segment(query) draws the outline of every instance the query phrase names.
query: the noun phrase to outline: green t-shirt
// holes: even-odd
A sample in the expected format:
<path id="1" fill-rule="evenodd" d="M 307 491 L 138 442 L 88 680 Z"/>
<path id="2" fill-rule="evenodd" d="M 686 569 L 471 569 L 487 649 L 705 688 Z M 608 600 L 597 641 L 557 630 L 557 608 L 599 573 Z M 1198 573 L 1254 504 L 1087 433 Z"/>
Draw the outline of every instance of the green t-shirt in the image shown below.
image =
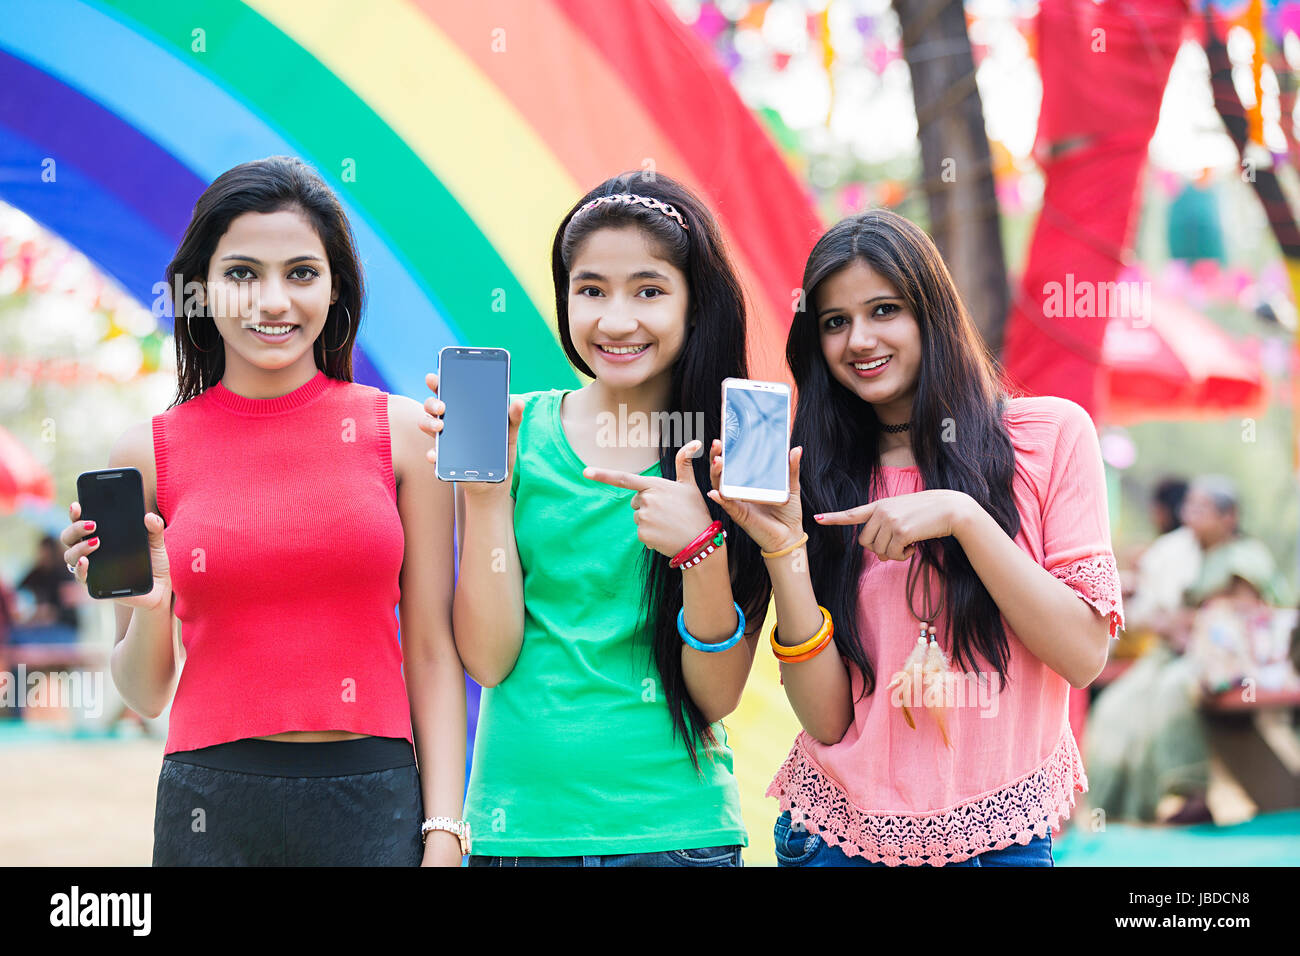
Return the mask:
<path id="1" fill-rule="evenodd" d="M 639 542 L 629 502 L 633 492 L 583 478 L 583 464 L 562 432 L 560 406 L 565 390 L 528 393 L 518 438 L 512 492 L 515 499 L 514 526 L 523 575 L 525 618 L 522 646 L 515 668 L 499 685 L 482 691 L 466 807 L 476 856 L 567 856 L 649 852 L 747 843 L 730 749 L 720 722 L 712 728 L 721 745 L 709 757 L 698 747 L 698 775 L 680 737 L 674 737 L 666 697 L 651 655 L 651 629 L 645 622 Z M 659 476 L 657 463 L 642 474 Z"/>

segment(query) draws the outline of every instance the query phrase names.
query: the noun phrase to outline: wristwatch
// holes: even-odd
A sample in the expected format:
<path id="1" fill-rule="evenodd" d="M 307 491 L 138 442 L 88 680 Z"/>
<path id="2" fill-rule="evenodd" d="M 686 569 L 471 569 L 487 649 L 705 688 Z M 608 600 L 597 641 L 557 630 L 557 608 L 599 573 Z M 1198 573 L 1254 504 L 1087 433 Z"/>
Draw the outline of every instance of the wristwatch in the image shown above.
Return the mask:
<path id="1" fill-rule="evenodd" d="M 459 839 L 463 856 L 469 855 L 471 851 L 471 830 L 469 822 L 465 820 L 455 820 L 451 818 L 439 816 L 424 820 L 421 829 L 422 843 L 427 843 L 427 836 L 429 832 L 436 830 L 443 830 L 455 834 Z"/>

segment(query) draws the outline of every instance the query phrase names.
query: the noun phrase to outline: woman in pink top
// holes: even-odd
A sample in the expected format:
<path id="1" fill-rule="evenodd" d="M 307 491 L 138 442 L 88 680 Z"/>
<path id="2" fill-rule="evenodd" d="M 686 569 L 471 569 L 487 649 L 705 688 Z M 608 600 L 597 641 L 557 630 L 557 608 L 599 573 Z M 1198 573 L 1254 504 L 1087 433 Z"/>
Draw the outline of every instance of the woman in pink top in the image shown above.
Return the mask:
<path id="1" fill-rule="evenodd" d="M 790 463 L 791 497 L 783 506 L 724 500 L 717 489 L 720 447 L 714 444 L 715 497 L 763 549 L 774 587 L 779 647 L 805 645 L 830 619 L 832 649 L 781 665 L 784 689 L 804 728 L 767 792 L 781 804 L 774 837 L 780 865 L 1052 865 L 1050 833 L 1088 785 L 1067 717 L 1069 688 L 1087 686 L 1100 671 L 1122 614 L 1119 582 L 1110 542 L 1102 465 L 1094 425 L 1079 405 L 1054 397 L 1007 398 L 997 386 L 995 368 L 933 243 L 923 231 L 896 214 L 877 209 L 840 222 L 817 242 L 804 271 L 805 308 L 794 315 L 786 353 L 799 392 Z M 810 465 L 799 473 L 805 447 Z"/>

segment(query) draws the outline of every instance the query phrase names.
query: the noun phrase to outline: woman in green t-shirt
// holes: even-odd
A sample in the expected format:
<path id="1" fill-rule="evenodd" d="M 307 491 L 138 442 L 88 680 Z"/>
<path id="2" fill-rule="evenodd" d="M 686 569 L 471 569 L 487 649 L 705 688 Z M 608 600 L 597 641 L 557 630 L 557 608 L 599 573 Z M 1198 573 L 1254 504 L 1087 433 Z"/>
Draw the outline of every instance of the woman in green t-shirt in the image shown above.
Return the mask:
<path id="1" fill-rule="evenodd" d="M 626 173 L 592 189 L 565 215 L 553 242 L 552 264 L 560 340 L 573 366 L 594 380 L 581 389 L 534 392 L 512 399 L 509 411 L 510 482 L 457 484 L 460 563 L 454 603 L 455 641 L 468 673 L 483 686 L 466 809 L 474 841 L 469 865 L 741 865 L 740 847 L 747 844 L 729 746 L 720 721 L 736 708 L 750 669 L 771 588 L 756 547 L 706 495 L 711 486 L 702 452 L 720 434 L 722 379 L 747 376 L 744 298 L 712 215 L 692 193 L 666 176 Z M 437 434 L 446 406 L 436 397 L 426 400 L 425 432 Z"/>

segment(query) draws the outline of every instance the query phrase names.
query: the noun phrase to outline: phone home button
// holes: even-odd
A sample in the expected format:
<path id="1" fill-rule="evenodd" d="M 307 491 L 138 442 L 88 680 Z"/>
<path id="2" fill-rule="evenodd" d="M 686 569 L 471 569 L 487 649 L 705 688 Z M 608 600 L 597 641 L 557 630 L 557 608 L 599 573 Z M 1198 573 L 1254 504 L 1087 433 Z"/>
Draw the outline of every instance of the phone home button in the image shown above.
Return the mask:
<path id="1" fill-rule="evenodd" d="M 478 470 L 465 470 L 462 475 L 467 478 L 476 478 L 480 475 Z"/>

